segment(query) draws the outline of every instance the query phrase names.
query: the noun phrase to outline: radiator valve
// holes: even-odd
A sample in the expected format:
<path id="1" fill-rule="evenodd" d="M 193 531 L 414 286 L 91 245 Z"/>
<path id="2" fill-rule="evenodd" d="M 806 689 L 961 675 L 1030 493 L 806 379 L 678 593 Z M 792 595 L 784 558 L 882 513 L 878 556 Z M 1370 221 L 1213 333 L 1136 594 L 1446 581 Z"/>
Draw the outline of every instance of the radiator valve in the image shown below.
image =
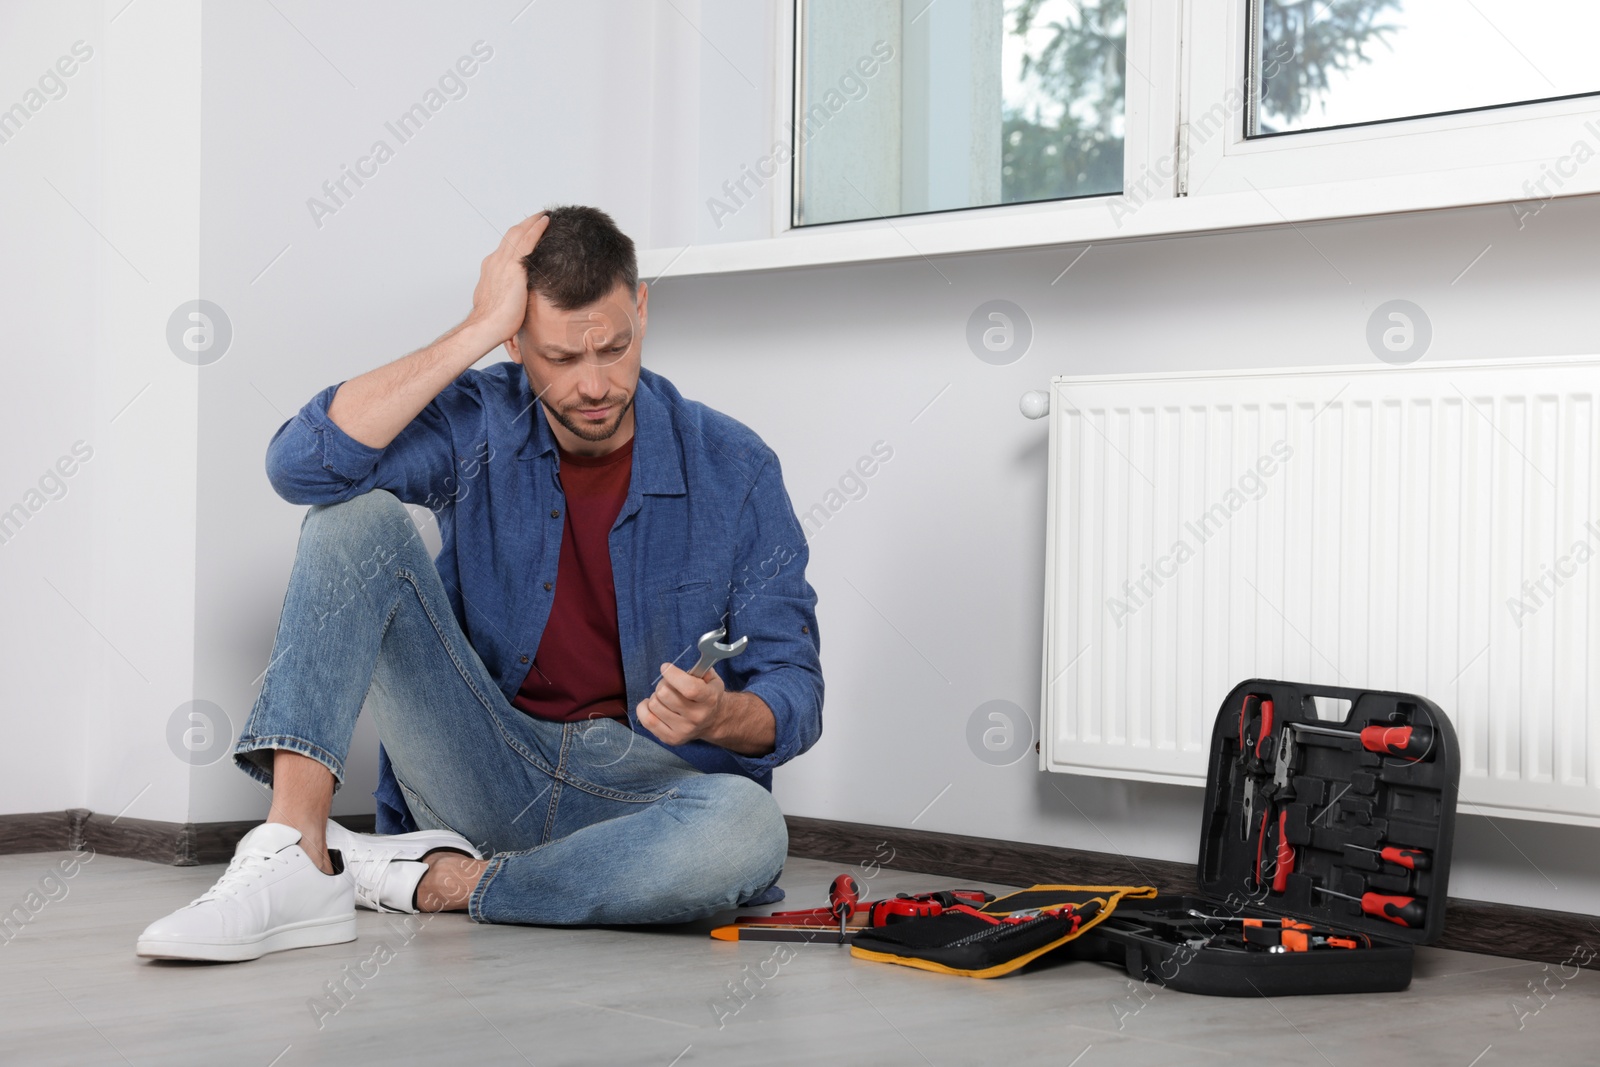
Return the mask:
<path id="1" fill-rule="evenodd" d="M 1050 408 L 1050 397 L 1048 392 L 1041 390 L 1033 390 L 1023 394 L 1019 403 L 1019 408 L 1022 414 L 1030 419 L 1039 419 L 1048 415 Z"/>

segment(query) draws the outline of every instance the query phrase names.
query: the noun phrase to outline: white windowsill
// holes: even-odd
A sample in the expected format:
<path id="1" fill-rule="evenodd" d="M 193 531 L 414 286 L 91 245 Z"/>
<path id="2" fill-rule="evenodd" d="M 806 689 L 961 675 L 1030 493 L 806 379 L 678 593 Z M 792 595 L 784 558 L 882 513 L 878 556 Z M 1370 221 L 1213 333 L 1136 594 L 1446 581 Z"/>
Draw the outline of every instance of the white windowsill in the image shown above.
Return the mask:
<path id="1" fill-rule="evenodd" d="M 766 239 L 647 250 L 640 254 L 640 272 L 646 278 L 773 270 L 833 264 L 901 260 L 990 251 L 1072 245 L 1300 223 L 1496 203 L 1515 204 L 1522 213 L 1538 208 L 1521 187 L 1535 167 L 1521 161 L 1461 173 L 1393 175 L 1363 180 L 1147 201 L 1138 206 L 1121 196 L 975 209 L 940 214 L 807 227 Z M 1600 193 L 1599 165 L 1565 183 L 1561 197 Z"/>

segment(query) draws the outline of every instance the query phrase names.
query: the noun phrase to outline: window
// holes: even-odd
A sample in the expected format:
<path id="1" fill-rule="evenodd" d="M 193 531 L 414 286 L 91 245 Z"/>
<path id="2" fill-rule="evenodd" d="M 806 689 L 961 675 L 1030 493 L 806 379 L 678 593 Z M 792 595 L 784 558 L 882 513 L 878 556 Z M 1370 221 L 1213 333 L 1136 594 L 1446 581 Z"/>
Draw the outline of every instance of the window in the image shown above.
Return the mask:
<path id="1" fill-rule="evenodd" d="M 745 63 L 767 43 L 775 105 L 755 140 L 766 137 L 768 169 L 789 165 L 791 182 L 770 184 L 767 214 L 747 213 L 738 238 L 714 236 L 647 256 L 641 266 L 684 273 L 749 270 L 1014 248 L 1078 245 L 1129 238 L 1496 203 L 1507 205 L 1519 229 L 1546 224 L 1541 209 L 1555 197 L 1600 193 L 1600 68 L 1585 53 L 1600 36 L 1600 4 L 1594 0 L 785 0 L 784 16 L 765 39 L 719 40 L 718 50 Z"/>
<path id="2" fill-rule="evenodd" d="M 801 5 L 795 132 L 797 175 L 794 224 L 804 225 L 1098 195 L 1121 191 L 1123 172 L 1126 23 L 1125 0 L 807 0 Z"/>
<path id="3" fill-rule="evenodd" d="M 1563 0 L 1253 0 L 1250 24 L 1251 90 L 1247 135 L 1260 136 L 1389 121 L 1562 98 L 1600 91 L 1600 74 L 1591 57 L 1595 41 L 1600 39 L 1600 5 Z"/>

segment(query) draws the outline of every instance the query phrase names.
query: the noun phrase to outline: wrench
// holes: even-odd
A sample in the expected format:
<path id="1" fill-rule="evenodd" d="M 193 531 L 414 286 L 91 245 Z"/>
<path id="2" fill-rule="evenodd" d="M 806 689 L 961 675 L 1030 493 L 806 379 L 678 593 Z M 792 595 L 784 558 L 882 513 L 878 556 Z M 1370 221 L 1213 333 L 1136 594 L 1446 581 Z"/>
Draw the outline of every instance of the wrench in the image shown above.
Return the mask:
<path id="1" fill-rule="evenodd" d="M 725 628 L 720 628 L 707 632 L 696 642 L 700 652 L 700 658 L 690 673 L 700 679 L 716 662 L 736 655 L 743 651 L 749 641 L 747 635 L 730 644 L 720 643 L 726 635 Z"/>

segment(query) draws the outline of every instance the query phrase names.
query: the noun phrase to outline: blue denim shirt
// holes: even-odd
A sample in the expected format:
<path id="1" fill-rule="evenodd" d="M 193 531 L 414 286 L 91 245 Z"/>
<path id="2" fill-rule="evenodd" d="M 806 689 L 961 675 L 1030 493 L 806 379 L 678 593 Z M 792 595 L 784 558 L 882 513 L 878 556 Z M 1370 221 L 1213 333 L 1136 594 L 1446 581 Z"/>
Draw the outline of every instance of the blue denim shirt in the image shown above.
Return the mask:
<path id="1" fill-rule="evenodd" d="M 635 436 L 628 494 L 609 535 L 629 720 L 635 731 L 655 740 L 637 721 L 636 706 L 656 688 L 661 662 L 692 667 L 698 636 L 725 623 L 731 639 L 748 635 L 746 651 L 716 665 L 728 688 L 757 694 L 777 720 L 774 752 L 747 758 L 701 740 L 667 748 L 705 772 L 742 773 L 770 789 L 771 769 L 806 751 L 820 737 L 823 694 L 815 592 L 804 576 L 809 552 L 772 450 L 746 425 L 681 395 L 668 379 L 642 368 L 634 402 Z M 459 624 L 509 702 L 529 670 L 552 606 L 565 509 L 555 437 L 520 365 L 503 361 L 484 370 L 468 370 L 436 397 L 385 449 L 368 447 L 345 434 L 326 414 L 338 385 L 323 389 L 275 433 L 265 462 L 272 486 L 290 504 L 331 504 L 380 488 L 432 510 L 438 519 L 443 545 L 435 561 Z M 398 833 L 417 829 L 380 745 L 377 832 Z"/>

